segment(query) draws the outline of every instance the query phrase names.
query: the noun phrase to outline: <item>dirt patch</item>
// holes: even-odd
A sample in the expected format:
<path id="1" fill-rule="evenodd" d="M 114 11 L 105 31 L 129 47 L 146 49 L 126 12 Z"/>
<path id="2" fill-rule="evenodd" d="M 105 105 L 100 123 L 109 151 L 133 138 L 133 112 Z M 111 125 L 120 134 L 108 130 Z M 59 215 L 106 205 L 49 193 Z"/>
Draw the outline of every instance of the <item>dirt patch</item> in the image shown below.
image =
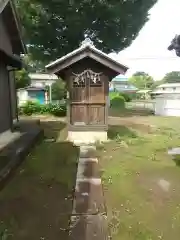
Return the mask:
<path id="1" fill-rule="evenodd" d="M 174 192 L 170 181 L 163 179 L 165 178 L 157 177 L 156 174 L 149 174 L 145 173 L 147 174 L 142 174 L 138 176 L 137 180 L 138 184 L 142 189 L 144 192 L 144 194 L 146 197 L 147 202 L 149 202 L 153 204 L 154 206 L 158 207 L 162 207 L 170 201 L 174 196 Z"/>
<path id="2" fill-rule="evenodd" d="M 68 235 L 66 230 L 68 227 L 69 221 L 69 217 L 71 213 L 72 209 L 72 192 L 67 191 L 67 187 L 53 181 L 45 182 L 35 179 L 31 178 L 29 182 L 25 182 L 21 186 L 21 194 L 17 195 L 17 197 L 13 197 L 2 199 L 0 201 L 0 221 L 4 222 L 9 228 L 9 230 L 12 234 L 12 237 L 10 239 L 18 240 L 25 239 L 29 240 L 32 239 L 59 239 L 60 236 L 63 239 L 67 239 Z"/>
<path id="3" fill-rule="evenodd" d="M 109 125 L 121 125 L 141 131 L 146 133 L 150 133 L 154 131 L 155 130 L 155 126 L 148 123 L 149 122 L 144 121 L 144 122 L 139 119 L 135 117 L 126 118 L 114 117 L 109 117 Z"/>

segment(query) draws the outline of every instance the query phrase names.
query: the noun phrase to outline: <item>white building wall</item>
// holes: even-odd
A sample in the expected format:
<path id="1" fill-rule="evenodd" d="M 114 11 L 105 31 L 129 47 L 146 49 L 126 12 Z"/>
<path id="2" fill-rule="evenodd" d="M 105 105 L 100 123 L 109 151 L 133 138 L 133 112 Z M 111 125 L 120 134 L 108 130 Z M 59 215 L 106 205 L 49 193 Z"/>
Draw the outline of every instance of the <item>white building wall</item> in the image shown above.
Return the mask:
<path id="1" fill-rule="evenodd" d="M 23 89 L 21 90 L 22 89 L 18 90 L 17 94 L 18 98 L 18 104 L 19 106 L 23 105 L 27 100 L 28 102 L 29 97 L 28 99 L 28 91 Z"/>
<path id="2" fill-rule="evenodd" d="M 41 80 L 31 79 L 31 86 L 36 87 L 43 87 L 52 85 L 56 80 Z"/>
<path id="3" fill-rule="evenodd" d="M 155 105 L 155 115 L 166 116 L 180 116 L 180 94 L 164 94 L 156 98 Z"/>

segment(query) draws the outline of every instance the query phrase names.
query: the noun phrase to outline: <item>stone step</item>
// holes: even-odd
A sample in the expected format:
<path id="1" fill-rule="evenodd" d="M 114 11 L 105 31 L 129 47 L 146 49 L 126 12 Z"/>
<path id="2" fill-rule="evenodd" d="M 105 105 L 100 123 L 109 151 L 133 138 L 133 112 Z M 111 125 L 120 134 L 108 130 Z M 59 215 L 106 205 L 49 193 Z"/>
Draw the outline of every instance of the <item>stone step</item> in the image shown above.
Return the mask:
<path id="1" fill-rule="evenodd" d="M 5 146 L 0 153 L 0 160 L 6 160 L 6 164 L 3 164 L 0 169 L 0 186 L 3 186 L 9 177 L 14 171 L 20 163 L 24 160 L 26 156 L 34 145 L 41 139 L 43 138 L 43 131 L 38 125 L 34 124 L 35 125 L 30 125 L 25 128 L 23 126 L 23 134 L 17 139 L 16 139 Z"/>
<path id="2" fill-rule="evenodd" d="M 80 158 L 96 158 L 97 156 L 97 154 L 96 147 L 89 145 L 87 146 L 80 146 Z"/>
<path id="3" fill-rule="evenodd" d="M 69 235 L 69 240 L 109 240 L 110 238 L 108 232 L 107 220 L 105 215 L 97 214 L 99 215 L 80 216 L 75 216 L 71 217 L 71 229 Z"/>
<path id="4" fill-rule="evenodd" d="M 73 205 L 73 210 L 72 214 L 75 215 L 94 215 L 100 213 L 104 214 L 105 212 L 106 214 L 106 209 L 104 199 L 102 186 L 100 178 L 94 179 L 96 178 L 92 179 L 83 179 L 77 180 L 75 193 Z"/>
<path id="5" fill-rule="evenodd" d="M 70 240 L 109 240 L 106 212 L 106 206 L 104 200 L 100 171 L 96 150 L 95 146 L 85 146 L 80 146 L 80 154 L 76 181 L 76 185 L 73 203 L 73 209 L 71 219 L 71 225 L 69 234 Z"/>
<path id="6" fill-rule="evenodd" d="M 80 157 L 79 159 L 77 175 L 75 192 L 73 206 L 73 210 L 72 214 L 76 215 L 79 214 L 91 214 L 104 213 L 106 212 L 103 193 L 99 166 L 98 161 L 98 159 L 93 157 L 91 158 L 82 158 Z"/>
<path id="7" fill-rule="evenodd" d="M 78 170 L 77 175 L 77 179 L 88 178 L 99 178 L 100 176 L 100 171 L 98 163 L 98 159 L 96 158 L 79 158 Z"/>

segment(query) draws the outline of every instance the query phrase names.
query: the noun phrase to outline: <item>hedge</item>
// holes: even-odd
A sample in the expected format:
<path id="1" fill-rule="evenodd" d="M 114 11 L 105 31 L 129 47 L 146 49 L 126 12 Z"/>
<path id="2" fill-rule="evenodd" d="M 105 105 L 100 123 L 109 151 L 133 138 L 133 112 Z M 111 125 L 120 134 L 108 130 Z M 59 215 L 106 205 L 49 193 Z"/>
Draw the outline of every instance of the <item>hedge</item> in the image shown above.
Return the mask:
<path id="1" fill-rule="evenodd" d="M 120 109 L 125 108 L 125 101 L 124 97 L 119 95 L 120 96 L 117 96 L 110 100 L 110 102 L 111 108 L 116 109 L 120 108 L 122 108 Z"/>
<path id="2" fill-rule="evenodd" d="M 109 93 L 110 99 L 111 100 L 114 98 L 121 96 L 124 97 L 125 101 L 125 102 L 129 102 L 132 101 L 132 97 L 133 99 L 132 94 L 130 94 L 122 92 L 114 91 L 115 92 L 111 92 Z"/>

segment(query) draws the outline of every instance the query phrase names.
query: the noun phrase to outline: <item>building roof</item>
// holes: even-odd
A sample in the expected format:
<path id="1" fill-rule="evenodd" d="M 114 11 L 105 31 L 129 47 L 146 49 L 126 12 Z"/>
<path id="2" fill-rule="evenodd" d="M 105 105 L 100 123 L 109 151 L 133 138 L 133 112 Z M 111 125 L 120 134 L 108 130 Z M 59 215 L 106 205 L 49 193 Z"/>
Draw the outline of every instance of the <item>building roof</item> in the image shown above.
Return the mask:
<path id="1" fill-rule="evenodd" d="M 32 86 L 28 86 L 23 88 L 18 89 L 18 91 L 24 90 L 31 91 L 46 91 L 46 88 L 44 87 L 36 87 Z"/>
<path id="2" fill-rule="evenodd" d="M 156 87 L 156 89 L 159 88 L 172 87 L 180 87 L 180 83 L 164 83 L 166 84 L 162 84 Z"/>
<path id="3" fill-rule="evenodd" d="M 20 55 L 20 53 L 26 53 L 27 51 L 22 39 L 21 29 L 20 25 L 21 26 L 20 22 L 16 9 L 14 2 L 14 0 L 1 0 L 0 5 L 0 14 L 2 14 L 2 16 L 7 27 L 6 27 L 9 32 L 9 35 L 12 41 L 13 53 L 16 54 Z"/>
<path id="4" fill-rule="evenodd" d="M 10 66 L 17 69 L 21 69 L 22 67 L 22 62 L 20 58 L 20 57 L 14 55 L 10 55 L 4 51 L 5 50 L 0 49 L 0 59 L 3 59 L 3 62 L 8 66 Z"/>
<path id="5" fill-rule="evenodd" d="M 123 84 L 116 86 L 115 88 L 116 90 L 121 92 L 122 91 L 138 91 L 138 90 L 135 86 L 131 85 L 121 85 Z"/>
<path id="6" fill-rule="evenodd" d="M 167 84 L 162 84 L 158 86 L 157 86 L 155 90 L 150 93 L 152 94 L 175 94 L 180 93 L 180 87 L 180 83 L 165 83 Z M 175 89 L 178 88 L 179 88 L 179 89 Z"/>
<path id="7" fill-rule="evenodd" d="M 120 75 L 112 79 L 112 82 L 128 82 L 128 78 L 122 75 Z"/>
<path id="8" fill-rule="evenodd" d="M 143 89 L 145 90 L 142 89 L 137 92 L 138 93 L 144 93 L 145 94 L 151 92 L 153 90 Z"/>
<path id="9" fill-rule="evenodd" d="M 128 69 L 128 67 L 120 63 L 113 59 L 109 56 L 95 47 L 92 42 L 88 39 L 85 39 L 80 47 L 64 56 L 47 65 L 46 68 L 49 72 L 57 74 L 73 64 L 83 59 L 88 57 L 102 64 L 113 71 L 116 72 L 116 76 L 118 74 L 124 74 Z"/>
<path id="10" fill-rule="evenodd" d="M 54 74 L 40 73 L 30 73 L 29 76 L 31 79 L 32 80 L 56 80 L 59 78 Z"/>

